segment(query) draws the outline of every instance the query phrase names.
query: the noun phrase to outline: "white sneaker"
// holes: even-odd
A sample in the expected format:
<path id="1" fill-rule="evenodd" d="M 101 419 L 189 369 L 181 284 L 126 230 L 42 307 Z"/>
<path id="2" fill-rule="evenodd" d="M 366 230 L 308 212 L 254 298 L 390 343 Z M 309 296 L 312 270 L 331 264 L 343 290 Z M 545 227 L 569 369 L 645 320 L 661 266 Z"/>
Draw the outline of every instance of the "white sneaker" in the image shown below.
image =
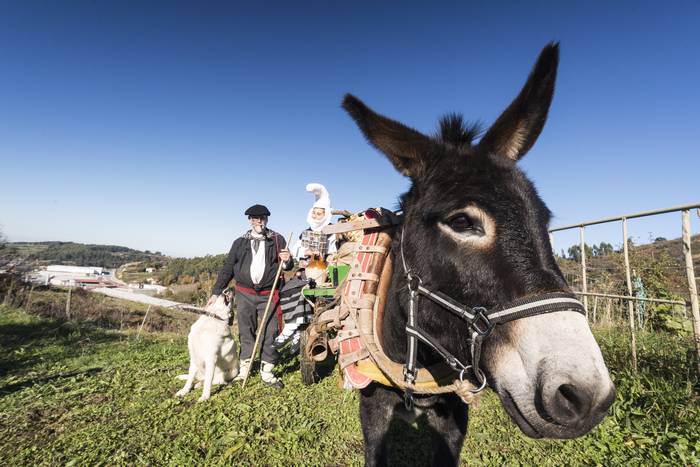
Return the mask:
<path id="1" fill-rule="evenodd" d="M 289 339 L 294 337 L 298 333 L 297 328 L 298 330 L 299 324 L 297 323 L 286 323 L 282 331 L 274 340 L 272 345 L 275 350 L 279 351 L 285 346 Z"/>
<path id="2" fill-rule="evenodd" d="M 280 334 L 276 337 L 275 342 L 282 344 L 286 342 L 289 338 L 293 336 L 299 325 L 298 323 L 287 323 L 283 328 Z"/>
<path id="3" fill-rule="evenodd" d="M 274 364 L 263 361 L 260 372 L 262 381 L 266 384 L 275 388 L 276 389 L 280 389 L 284 388 L 284 383 L 280 380 L 273 374 Z"/>
<path id="4" fill-rule="evenodd" d="M 241 361 L 239 371 L 237 375 L 233 378 L 233 381 L 244 381 L 247 376 L 250 369 L 251 360 L 249 359 Z"/>

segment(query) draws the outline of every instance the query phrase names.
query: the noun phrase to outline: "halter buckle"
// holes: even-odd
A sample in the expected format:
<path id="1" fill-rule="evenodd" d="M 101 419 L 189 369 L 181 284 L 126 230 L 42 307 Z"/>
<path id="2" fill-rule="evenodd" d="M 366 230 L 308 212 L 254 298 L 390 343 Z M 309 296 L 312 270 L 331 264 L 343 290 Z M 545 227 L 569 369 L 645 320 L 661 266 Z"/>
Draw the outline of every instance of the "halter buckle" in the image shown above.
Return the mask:
<path id="1" fill-rule="evenodd" d="M 413 292 L 417 291 L 419 286 L 422 282 L 421 278 L 417 275 L 413 273 L 409 270 L 406 274 L 407 284 L 409 291 Z"/>
<path id="2" fill-rule="evenodd" d="M 409 369 L 407 365 L 406 364 L 403 368 L 403 373 L 404 379 L 407 383 L 412 384 L 415 382 L 416 376 L 416 370 L 414 369 Z"/>
<path id="3" fill-rule="evenodd" d="M 456 358 L 452 357 L 450 357 L 446 359 L 447 364 L 455 371 L 460 371 L 460 365 Z"/>
<path id="4" fill-rule="evenodd" d="M 476 333 L 482 336 L 488 336 L 491 332 L 494 326 L 495 325 L 491 322 L 486 314 L 487 310 L 483 307 L 474 307 L 473 310 L 475 312 L 475 316 L 470 326 Z"/>

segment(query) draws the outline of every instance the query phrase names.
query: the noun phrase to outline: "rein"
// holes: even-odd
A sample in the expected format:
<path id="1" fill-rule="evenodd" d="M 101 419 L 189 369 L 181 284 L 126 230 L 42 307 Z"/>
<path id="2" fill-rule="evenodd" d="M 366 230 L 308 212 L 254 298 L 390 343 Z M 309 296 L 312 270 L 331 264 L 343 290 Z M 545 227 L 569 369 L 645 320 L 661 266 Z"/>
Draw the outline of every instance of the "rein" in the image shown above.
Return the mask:
<path id="1" fill-rule="evenodd" d="M 217 319 L 218 320 L 223 321 L 228 323 L 231 320 L 222 318 L 219 316 L 204 309 L 197 307 L 186 305 L 176 305 L 168 308 L 176 308 L 185 311 L 205 316 Z"/>
<path id="2" fill-rule="evenodd" d="M 230 312 L 230 306 L 229 309 L 229 316 L 225 319 L 219 316 L 214 313 L 207 311 L 206 309 L 190 305 L 174 305 L 166 308 L 176 308 L 185 311 L 209 317 L 225 322 L 230 326 L 233 321 L 233 313 Z M 228 296 L 229 304 L 233 298 L 233 292 L 228 288 L 221 293 Z"/>
<path id="3" fill-rule="evenodd" d="M 585 314 L 585 309 L 572 293 L 560 292 L 550 292 L 514 300 L 499 309 L 489 310 L 481 306 L 469 307 L 440 292 L 433 291 L 423 286 L 421 278 L 408 266 L 404 254 L 404 229 L 402 228 L 400 242 L 400 255 L 409 293 L 409 309 L 408 320 L 405 328 L 408 341 L 406 362 L 403 371 L 406 384 L 404 399 L 407 410 L 413 406 L 413 392 L 412 387 L 417 375 L 417 347 L 419 341 L 427 345 L 440 355 L 453 370 L 458 373 L 460 382 L 464 381 L 465 375 L 470 369 L 480 386 L 469 390 L 473 395 L 485 390 L 487 380 L 479 365 L 482 345 L 485 339 L 489 337 L 496 325 L 528 317 L 562 311 L 571 311 Z M 466 322 L 471 335 L 467 340 L 470 350 L 470 363 L 464 363 L 447 350 L 432 336 L 416 325 L 416 315 L 419 310 L 419 299 L 421 295 Z"/>

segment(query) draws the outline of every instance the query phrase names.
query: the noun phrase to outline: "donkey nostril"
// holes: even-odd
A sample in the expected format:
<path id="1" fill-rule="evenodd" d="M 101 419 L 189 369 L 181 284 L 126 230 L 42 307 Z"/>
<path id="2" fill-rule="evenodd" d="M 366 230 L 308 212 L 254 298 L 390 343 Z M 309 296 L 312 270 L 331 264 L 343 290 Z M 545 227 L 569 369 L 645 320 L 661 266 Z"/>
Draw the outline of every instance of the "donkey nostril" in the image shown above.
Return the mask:
<path id="1" fill-rule="evenodd" d="M 558 421 L 567 424 L 574 423 L 585 417 L 590 410 L 592 401 L 591 397 L 587 391 L 570 384 L 562 384 L 557 389 L 554 395 L 554 403 L 551 408 L 553 413 L 550 414 Z"/>

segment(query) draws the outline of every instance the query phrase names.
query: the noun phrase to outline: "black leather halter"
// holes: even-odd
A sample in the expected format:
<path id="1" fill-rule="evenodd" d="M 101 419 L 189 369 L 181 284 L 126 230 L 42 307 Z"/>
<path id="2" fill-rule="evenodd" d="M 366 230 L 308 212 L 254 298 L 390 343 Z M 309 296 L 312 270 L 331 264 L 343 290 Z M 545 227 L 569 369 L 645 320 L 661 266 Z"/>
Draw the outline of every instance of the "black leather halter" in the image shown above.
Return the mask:
<path id="1" fill-rule="evenodd" d="M 405 328 L 408 342 L 406 363 L 404 369 L 404 379 L 408 386 L 412 386 L 415 381 L 417 372 L 417 345 L 419 341 L 427 345 L 440 355 L 453 370 L 458 373 L 460 381 L 464 380 L 466 374 L 470 369 L 480 386 L 470 392 L 477 393 L 483 390 L 487 384 L 486 378 L 479 366 L 482 344 L 491 333 L 496 325 L 532 316 L 562 311 L 574 311 L 585 315 L 585 307 L 574 295 L 566 292 L 549 292 L 514 300 L 499 308 L 488 310 L 482 306 L 469 307 L 440 292 L 433 291 L 423 286 L 421 278 L 407 266 L 404 254 L 402 229 L 400 243 L 400 254 L 410 296 L 408 321 Z M 467 323 L 470 335 L 467 339 L 470 349 L 470 363 L 462 362 L 445 348 L 434 338 L 416 325 L 416 316 L 422 295 L 463 320 Z M 408 409 L 413 405 L 413 395 L 411 389 L 406 389 L 405 400 Z"/>

